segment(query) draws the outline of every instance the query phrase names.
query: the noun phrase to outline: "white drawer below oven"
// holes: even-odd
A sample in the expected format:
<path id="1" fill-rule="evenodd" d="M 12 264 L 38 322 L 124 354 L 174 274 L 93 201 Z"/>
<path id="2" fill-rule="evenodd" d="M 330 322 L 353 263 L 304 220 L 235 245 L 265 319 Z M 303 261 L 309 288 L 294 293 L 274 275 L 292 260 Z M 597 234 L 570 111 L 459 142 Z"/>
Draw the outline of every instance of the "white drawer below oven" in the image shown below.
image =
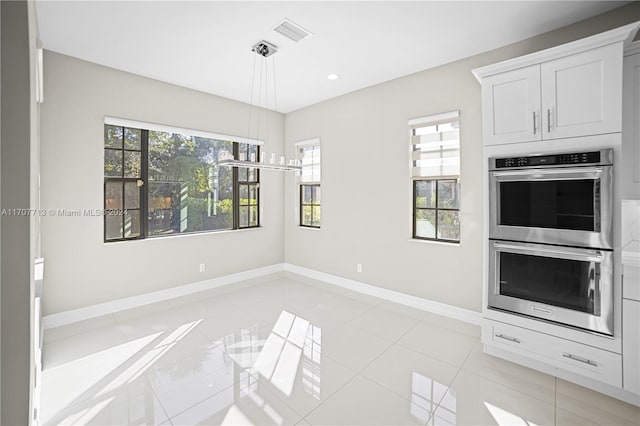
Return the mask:
<path id="1" fill-rule="evenodd" d="M 523 328 L 486 319 L 482 321 L 482 342 L 486 344 L 546 363 L 556 368 L 572 372 L 619 388 L 622 387 L 622 356 L 615 353 Z"/>

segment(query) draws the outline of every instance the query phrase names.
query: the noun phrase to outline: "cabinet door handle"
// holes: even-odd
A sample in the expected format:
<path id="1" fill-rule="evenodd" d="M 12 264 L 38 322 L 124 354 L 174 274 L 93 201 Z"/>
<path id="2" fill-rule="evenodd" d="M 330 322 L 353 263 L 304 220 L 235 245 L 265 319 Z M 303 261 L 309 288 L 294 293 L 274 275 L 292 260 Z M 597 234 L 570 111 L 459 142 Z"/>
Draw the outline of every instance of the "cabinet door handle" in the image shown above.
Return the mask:
<path id="1" fill-rule="evenodd" d="M 597 363 L 588 359 L 573 355 L 569 353 L 562 353 L 563 357 L 569 358 L 569 359 L 587 364 L 593 366 L 597 367 L 598 365 Z"/>
<path id="2" fill-rule="evenodd" d="M 536 113 L 537 112 L 533 111 L 533 134 L 535 135 L 537 130 L 536 127 Z"/>
<path id="3" fill-rule="evenodd" d="M 495 337 L 499 338 L 513 342 L 518 343 L 518 344 L 522 342 L 519 339 L 505 335 L 504 335 L 500 333 L 496 333 L 495 336 Z"/>
<path id="4" fill-rule="evenodd" d="M 547 115 L 548 133 L 552 132 L 551 131 L 551 109 L 548 108 L 547 111 Z"/>

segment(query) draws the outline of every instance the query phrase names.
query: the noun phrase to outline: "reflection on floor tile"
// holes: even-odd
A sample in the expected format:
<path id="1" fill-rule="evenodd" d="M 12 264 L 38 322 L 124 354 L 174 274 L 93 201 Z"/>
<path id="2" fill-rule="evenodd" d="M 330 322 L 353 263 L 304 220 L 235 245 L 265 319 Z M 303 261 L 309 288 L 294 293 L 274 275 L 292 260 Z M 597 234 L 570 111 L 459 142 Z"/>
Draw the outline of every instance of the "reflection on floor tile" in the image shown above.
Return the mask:
<path id="1" fill-rule="evenodd" d="M 431 314 L 429 312 L 419 309 L 414 308 L 407 306 L 388 301 L 385 301 L 378 305 L 377 304 L 377 308 L 397 313 L 413 318 L 417 320 L 425 319 L 426 316 Z"/>
<path id="2" fill-rule="evenodd" d="M 110 325 L 102 327 L 98 327 L 90 331 L 84 331 L 53 341 L 44 343 L 47 350 L 43 352 L 43 365 L 45 369 L 51 368 L 90 356 L 94 354 L 109 350 L 120 345 L 124 345 L 127 341 L 124 337 L 120 328 L 116 325 Z M 45 335 L 49 331 L 45 331 Z"/>
<path id="3" fill-rule="evenodd" d="M 167 415 L 147 382 L 143 379 L 138 379 L 112 391 L 72 406 L 59 413 L 55 418 L 50 419 L 44 424 L 81 425 L 79 424 L 96 425 L 160 424 L 168 421 Z"/>
<path id="4" fill-rule="evenodd" d="M 484 378 L 504 385 L 522 392 L 530 396 L 553 404 L 555 399 L 555 378 L 551 376 L 505 360 L 486 354 L 482 350 L 482 342 L 477 342 L 463 366 L 463 371 L 471 372 Z"/>
<path id="5" fill-rule="evenodd" d="M 307 416 L 304 419 L 312 425 L 424 425 L 429 417 L 430 413 L 420 406 L 414 404 L 402 398 L 361 376 L 357 376 L 325 402 Z"/>
<path id="6" fill-rule="evenodd" d="M 561 409 L 556 409 L 556 424 L 563 426 L 598 426 L 597 424 L 589 420 Z"/>
<path id="7" fill-rule="evenodd" d="M 473 324 L 468 323 L 433 313 L 424 318 L 425 323 L 436 325 L 443 328 L 449 329 L 468 336 L 476 338 L 480 338 L 480 326 Z"/>
<path id="8" fill-rule="evenodd" d="M 251 374 L 246 374 L 241 381 L 217 393 L 211 397 L 192 407 L 176 416 L 171 418 L 172 425 L 291 425 L 299 422 L 302 418 L 282 402 L 272 393 L 258 386 L 256 379 Z"/>
<path id="9" fill-rule="evenodd" d="M 429 424 L 437 425 L 441 424 L 448 425 L 548 425 L 554 423 L 554 405 L 529 397 L 525 394 L 467 372 L 461 371 L 439 404 Z"/>
<path id="10" fill-rule="evenodd" d="M 458 368 L 426 356 L 410 349 L 405 348 L 399 345 L 394 345 L 362 371 L 362 375 L 410 401 L 415 402 L 421 406 L 427 404 L 434 409 L 455 377 L 458 372 Z M 417 403 L 418 399 L 424 403 Z"/>
<path id="11" fill-rule="evenodd" d="M 631 405 L 583 387 L 557 378 L 556 385 L 556 402 L 557 408 L 577 416 L 587 418 L 592 422 L 601 425 L 632 425 L 636 426 L 640 425 L 640 408 Z"/>
<path id="12" fill-rule="evenodd" d="M 463 364 L 478 338 L 472 337 L 425 321 L 431 316 L 427 316 L 426 319 L 420 322 L 403 336 L 398 343 L 408 348 L 412 349 L 439 360 L 459 367 Z"/>
<path id="13" fill-rule="evenodd" d="M 418 322 L 418 320 L 402 314 L 376 307 L 351 320 L 350 325 L 364 330 L 378 336 L 389 340 L 396 341 Z"/>
<path id="14" fill-rule="evenodd" d="M 387 349 L 393 345 L 392 341 L 379 337 L 360 329 L 346 325 L 337 330 L 330 332 L 323 337 L 323 351 L 328 356 L 349 368 L 355 371 L 360 371 Z"/>
<path id="15" fill-rule="evenodd" d="M 109 327 L 117 324 L 112 314 L 109 314 L 98 317 L 89 319 L 50 329 L 47 329 L 47 333 L 44 336 L 44 341 L 48 343 L 58 340 L 74 336 L 78 334 L 90 332 L 95 330 Z"/>
<path id="16" fill-rule="evenodd" d="M 640 409 L 541 373 L 483 354 L 476 326 L 292 275 L 283 274 L 239 283 L 46 331 L 45 336 L 41 418 L 44 424 L 98 424 L 107 425 L 144 424 L 189 425 L 200 424 L 251 425 L 400 424 L 547 425 L 566 425 L 591 423 L 601 425 L 626 424 L 640 426 Z"/>

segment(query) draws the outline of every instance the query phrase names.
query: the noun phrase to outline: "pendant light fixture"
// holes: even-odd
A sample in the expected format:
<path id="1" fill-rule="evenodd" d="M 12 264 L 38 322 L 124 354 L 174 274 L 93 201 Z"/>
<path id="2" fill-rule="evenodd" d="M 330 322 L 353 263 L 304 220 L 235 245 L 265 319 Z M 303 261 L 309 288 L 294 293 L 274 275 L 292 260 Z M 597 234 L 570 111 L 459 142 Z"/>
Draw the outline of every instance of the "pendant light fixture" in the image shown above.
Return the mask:
<path id="1" fill-rule="evenodd" d="M 252 79 L 250 101 L 250 109 L 248 125 L 248 138 L 251 139 L 259 140 L 260 127 L 261 123 L 261 105 L 263 94 L 264 98 L 265 121 L 264 125 L 265 129 L 265 142 L 269 137 L 269 76 L 267 59 L 277 52 L 277 46 L 267 41 L 263 40 L 254 45 L 251 50 L 256 54 L 253 63 Z M 275 153 L 271 153 L 266 160 L 266 153 L 262 152 L 259 158 L 244 158 L 236 159 L 231 157 L 219 159 L 218 166 L 244 167 L 280 171 L 300 171 L 302 167 L 297 160 L 286 160 L 284 156 L 280 156 L 278 161 Z M 277 111 L 275 79 L 275 59 L 271 57 L 273 86 L 273 111 Z M 257 89 L 256 86 L 256 75 L 257 65 L 256 61 L 259 57 L 260 63 L 260 68 Z M 256 130 L 254 139 L 252 133 L 252 126 L 255 124 Z M 254 119 L 254 110 L 258 115 Z M 254 96 L 257 98 L 254 105 Z"/>

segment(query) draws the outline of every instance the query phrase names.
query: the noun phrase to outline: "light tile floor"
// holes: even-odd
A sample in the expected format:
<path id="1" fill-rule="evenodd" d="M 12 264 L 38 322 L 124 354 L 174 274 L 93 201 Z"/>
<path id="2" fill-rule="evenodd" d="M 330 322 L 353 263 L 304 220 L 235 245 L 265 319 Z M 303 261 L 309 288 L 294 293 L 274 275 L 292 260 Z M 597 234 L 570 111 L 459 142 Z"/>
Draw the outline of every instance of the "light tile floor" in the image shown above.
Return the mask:
<path id="1" fill-rule="evenodd" d="M 640 409 L 567 382 L 484 354 L 481 349 L 478 327 L 292 275 L 282 273 L 45 331 L 42 408 L 41 419 L 44 424 L 95 424 L 110 425 L 141 424 L 192 425 L 199 424 L 402 425 L 406 424 L 429 425 L 640 425 Z"/>

